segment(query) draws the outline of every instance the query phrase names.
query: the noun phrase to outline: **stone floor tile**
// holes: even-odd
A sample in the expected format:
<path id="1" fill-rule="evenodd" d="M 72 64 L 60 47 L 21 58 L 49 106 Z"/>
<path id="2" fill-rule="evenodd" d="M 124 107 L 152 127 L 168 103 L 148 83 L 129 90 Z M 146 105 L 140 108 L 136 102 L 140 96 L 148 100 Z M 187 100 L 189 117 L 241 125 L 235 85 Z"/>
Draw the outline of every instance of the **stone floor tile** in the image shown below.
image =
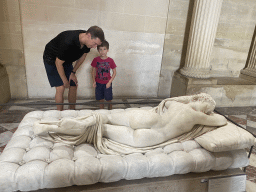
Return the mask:
<path id="1" fill-rule="evenodd" d="M 0 124 L 0 133 L 6 132 L 8 130 L 6 129 L 2 126 Z"/>
<path id="2" fill-rule="evenodd" d="M 252 115 L 256 115 L 256 107 L 252 107 L 252 110 L 247 114 Z"/>
<path id="3" fill-rule="evenodd" d="M 256 183 L 252 182 L 247 180 L 246 185 L 246 192 L 255 192 L 256 190 Z"/>
<path id="4" fill-rule="evenodd" d="M 256 122 L 256 115 L 247 115 L 247 120 L 248 120 Z"/>
<path id="5" fill-rule="evenodd" d="M 4 149 L 6 146 L 6 145 L 2 146 L 0 148 L 0 153 L 2 153 Z"/>
<path id="6" fill-rule="evenodd" d="M 247 115 L 231 115 L 233 116 L 240 119 L 247 119 Z"/>
<path id="7" fill-rule="evenodd" d="M 0 147 L 1 147 L 7 144 L 11 138 L 13 134 L 12 132 L 8 131 L 5 132 L 0 134 Z"/>
<path id="8" fill-rule="evenodd" d="M 45 111 L 46 110 L 56 110 L 57 109 L 56 106 L 48 106 L 50 107 L 45 107 L 41 109 Z"/>
<path id="9" fill-rule="evenodd" d="M 0 123 L 19 123 L 25 115 L 29 112 L 31 112 L 31 110 L 21 111 L 20 110 L 10 111 L 8 110 L 7 112 L 3 113 L 0 112 Z"/>
<path id="10" fill-rule="evenodd" d="M 34 108 L 32 107 L 18 106 L 12 106 L 8 109 L 11 110 L 34 110 Z"/>
<path id="11" fill-rule="evenodd" d="M 19 128 L 18 127 L 14 128 L 8 131 L 11 131 L 12 133 L 16 133 L 14 132 Z"/>
<path id="12" fill-rule="evenodd" d="M 246 130 L 247 130 L 256 136 L 256 128 L 248 126 L 246 126 Z"/>
<path id="13" fill-rule="evenodd" d="M 236 116 L 232 115 L 229 115 L 228 118 L 229 118 L 235 122 L 241 125 L 245 125 L 246 127 L 247 123 L 246 117 L 244 118 L 240 118 Z"/>
<path id="14" fill-rule="evenodd" d="M 255 183 L 256 181 L 256 167 L 254 167 L 250 165 L 246 167 L 246 170 L 247 180 L 251 181 Z"/>
<path id="15" fill-rule="evenodd" d="M 16 103 L 21 104 L 30 103 L 39 102 L 43 102 L 42 99 L 32 99 L 18 100 L 20 99 L 17 100 L 13 99 L 9 102 L 12 103 Z M 50 100 L 45 100 L 48 101 Z"/>
<path id="16" fill-rule="evenodd" d="M 0 123 L 0 127 L 2 127 L 8 130 L 11 130 L 18 127 L 19 123 L 2 123 L 1 125 Z"/>
<path id="17" fill-rule="evenodd" d="M 256 128 L 256 121 L 253 121 L 247 120 L 247 126 L 254 128 Z"/>
<path id="18" fill-rule="evenodd" d="M 252 107 L 216 107 L 216 110 L 221 113 L 227 115 L 246 115 L 250 113 L 252 111 Z"/>
<path id="19" fill-rule="evenodd" d="M 249 165 L 255 167 L 256 167 L 256 154 L 251 154 L 250 158 L 250 162 Z"/>
<path id="20" fill-rule="evenodd" d="M 75 102 L 78 103 L 85 103 L 94 101 L 96 101 L 92 99 L 90 100 L 84 100 L 80 99 L 79 101 L 79 99 Z"/>

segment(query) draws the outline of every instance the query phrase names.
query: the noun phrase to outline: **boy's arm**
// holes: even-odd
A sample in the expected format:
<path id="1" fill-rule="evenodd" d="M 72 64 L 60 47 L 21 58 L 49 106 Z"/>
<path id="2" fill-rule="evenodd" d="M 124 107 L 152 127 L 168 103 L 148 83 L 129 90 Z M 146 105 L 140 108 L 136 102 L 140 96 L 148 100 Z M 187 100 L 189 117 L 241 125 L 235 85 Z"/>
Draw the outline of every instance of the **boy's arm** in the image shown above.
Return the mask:
<path id="1" fill-rule="evenodd" d="M 106 88 L 109 88 L 116 75 L 116 68 L 112 69 L 113 73 L 111 78 L 108 83 L 107 82 Z"/>

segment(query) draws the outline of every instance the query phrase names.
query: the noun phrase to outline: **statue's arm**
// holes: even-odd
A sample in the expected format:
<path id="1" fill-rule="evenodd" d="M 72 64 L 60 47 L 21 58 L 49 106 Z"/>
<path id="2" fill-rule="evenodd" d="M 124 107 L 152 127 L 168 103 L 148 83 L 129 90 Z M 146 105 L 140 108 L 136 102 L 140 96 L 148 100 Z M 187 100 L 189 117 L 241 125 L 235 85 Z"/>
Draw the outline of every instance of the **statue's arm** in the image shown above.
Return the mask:
<path id="1" fill-rule="evenodd" d="M 124 126 L 120 126 L 105 124 L 104 127 L 103 136 L 110 139 L 120 143 L 135 147 L 145 147 L 155 145 L 163 142 L 166 141 L 165 135 L 158 130 L 152 129 L 135 129 L 135 130 L 129 127 Z"/>
<path id="2" fill-rule="evenodd" d="M 225 117 L 221 115 L 213 113 L 209 115 L 199 112 L 197 112 L 201 114 L 198 117 L 199 121 L 198 125 L 199 124 L 210 126 L 222 126 L 227 124 L 227 121 Z"/>

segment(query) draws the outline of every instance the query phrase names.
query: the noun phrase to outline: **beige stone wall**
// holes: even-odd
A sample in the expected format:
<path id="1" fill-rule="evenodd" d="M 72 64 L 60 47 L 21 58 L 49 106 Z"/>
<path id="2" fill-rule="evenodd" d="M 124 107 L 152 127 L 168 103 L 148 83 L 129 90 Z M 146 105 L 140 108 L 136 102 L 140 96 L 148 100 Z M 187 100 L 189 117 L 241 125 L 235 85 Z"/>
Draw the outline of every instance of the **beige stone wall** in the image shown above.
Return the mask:
<path id="1" fill-rule="evenodd" d="M 60 32 L 65 30 L 76 29 L 87 29 L 93 25 L 97 25 L 103 28 L 107 39 L 110 44 L 110 50 L 108 55 L 114 59 L 117 65 L 117 76 L 113 84 L 115 96 L 143 96 L 156 97 L 158 88 L 163 49 L 164 38 L 169 0 L 71 0 L 20 0 L 21 14 L 24 43 L 28 91 L 29 97 L 53 97 L 55 92 L 54 88 L 50 88 L 46 75 L 42 59 L 42 56 L 45 44 Z M 89 97 L 95 96 L 90 73 L 91 69 L 90 64 L 93 58 L 98 55 L 97 50 L 91 50 L 85 62 L 81 67 L 77 74 L 79 83 L 78 96 Z"/>
<path id="2" fill-rule="evenodd" d="M 0 5 L 0 63 L 6 66 L 9 75 L 12 98 L 31 97 L 54 97 L 55 90 L 49 86 L 42 59 L 43 50 L 46 43 L 62 31 L 73 29 L 87 29 L 94 24 L 102 27 L 110 44 L 109 56 L 115 60 L 117 65 L 117 76 L 113 84 L 115 96 L 128 96 L 169 97 L 171 88 L 173 73 L 180 67 L 184 66 L 190 24 L 194 0 L 53 0 L 1 0 Z M 256 9 L 255 0 L 223 0 L 221 13 L 210 63 L 212 69 L 211 76 L 216 77 L 223 76 L 238 77 L 240 71 L 245 65 L 256 21 Z M 90 63 L 94 57 L 98 55 L 97 50 L 92 50 L 78 72 L 79 87 L 77 96 L 86 97 L 94 97 L 94 90 L 91 85 Z"/>
<path id="3" fill-rule="evenodd" d="M 9 78 L 11 94 L 11 98 L 27 98 L 27 92 L 26 75 L 24 59 L 23 39 L 22 35 L 20 14 L 19 1 L 17 0 L 1 0 L 0 3 L 0 63 L 6 67 Z"/>
<path id="4" fill-rule="evenodd" d="M 255 26 L 256 22 L 256 7 L 255 0 L 223 0 L 220 18 L 217 30 L 216 37 L 212 53 L 211 52 L 210 66 L 211 68 L 210 77 L 238 77 L 241 69 L 243 69 L 245 65 Z M 158 96 L 162 97 L 166 97 L 170 96 L 171 85 L 174 72 L 181 67 L 184 66 L 190 25 L 192 14 L 194 0 L 170 0 L 166 32 L 165 37 L 163 57 L 160 78 L 159 85 Z"/>
<path id="5" fill-rule="evenodd" d="M 192 14 L 193 5 L 193 1 L 187 0 L 170 0 L 168 15 L 167 26 L 165 34 L 164 50 L 163 55 L 161 70 L 159 85 L 158 94 L 159 97 L 168 97 L 170 96 L 172 80 L 174 72 L 185 62 L 185 56 L 187 45 L 189 30 Z"/>
<path id="6" fill-rule="evenodd" d="M 238 77 L 240 73 L 240 70 L 244 68 L 248 54 L 253 35 L 256 22 L 256 4 L 255 0 L 224 0 L 222 6 L 220 18 L 218 26 L 217 31 L 215 42 L 212 54 L 210 63 L 212 67 L 212 76 Z"/>

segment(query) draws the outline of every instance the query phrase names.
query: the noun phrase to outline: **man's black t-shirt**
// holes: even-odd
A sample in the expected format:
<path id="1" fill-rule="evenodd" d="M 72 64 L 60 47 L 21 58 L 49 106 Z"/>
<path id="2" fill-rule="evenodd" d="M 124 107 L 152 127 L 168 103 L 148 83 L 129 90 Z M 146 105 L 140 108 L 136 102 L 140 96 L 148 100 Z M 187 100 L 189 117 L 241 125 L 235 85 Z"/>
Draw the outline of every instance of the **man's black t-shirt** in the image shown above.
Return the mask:
<path id="1" fill-rule="evenodd" d="M 51 64 L 55 63 L 56 57 L 57 57 L 61 60 L 65 61 L 65 63 L 71 63 L 77 60 L 85 53 L 86 53 L 90 52 L 90 48 L 88 48 L 85 44 L 82 49 L 79 40 L 79 35 L 80 33 L 84 33 L 87 31 L 81 30 L 70 30 L 68 31 L 64 31 L 59 34 L 53 39 L 45 46 L 44 57 L 45 60 L 52 61 Z"/>

